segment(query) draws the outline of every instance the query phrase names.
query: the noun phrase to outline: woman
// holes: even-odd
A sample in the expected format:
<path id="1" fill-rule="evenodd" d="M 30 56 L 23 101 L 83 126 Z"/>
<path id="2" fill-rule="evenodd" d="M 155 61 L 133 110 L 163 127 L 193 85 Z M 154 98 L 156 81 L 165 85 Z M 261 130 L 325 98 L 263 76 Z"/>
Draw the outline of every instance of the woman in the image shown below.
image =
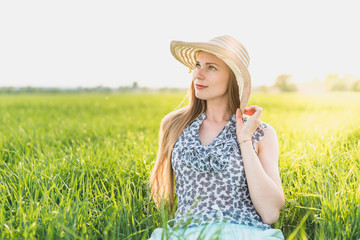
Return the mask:
<path id="1" fill-rule="evenodd" d="M 171 210 L 174 203 L 174 189 L 178 199 L 178 207 L 174 218 L 167 223 L 174 222 L 174 226 L 167 229 L 157 228 L 152 234 L 150 239 L 161 239 L 162 235 L 170 239 L 242 239 L 284 239 L 281 231 L 270 227 L 279 217 L 279 213 L 285 202 L 278 169 L 278 145 L 276 133 L 273 127 L 261 121 L 262 108 L 257 106 L 246 107 L 250 96 L 251 84 L 248 69 L 249 59 L 247 51 L 241 43 L 229 36 L 219 36 L 207 42 L 190 42 L 172 41 L 170 49 L 174 57 L 193 71 L 192 80 L 189 92 L 189 105 L 170 113 L 163 118 L 160 128 L 158 156 L 150 180 L 153 200 L 159 206 L 164 200 L 168 201 Z M 176 189 L 173 188 L 176 180 Z"/>

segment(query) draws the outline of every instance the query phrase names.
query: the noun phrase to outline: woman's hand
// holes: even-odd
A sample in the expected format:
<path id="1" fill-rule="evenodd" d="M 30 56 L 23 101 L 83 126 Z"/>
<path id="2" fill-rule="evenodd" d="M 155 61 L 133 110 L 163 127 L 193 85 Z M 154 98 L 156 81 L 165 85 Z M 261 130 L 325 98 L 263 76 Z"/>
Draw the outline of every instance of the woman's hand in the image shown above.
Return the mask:
<path id="1" fill-rule="evenodd" d="M 258 154 L 254 150 L 252 144 L 241 144 L 241 155 L 251 200 L 257 212 L 258 212 L 264 223 L 271 225 L 278 220 L 281 208 L 282 208 L 285 202 L 284 194 L 282 189 L 278 166 L 279 155 L 278 142 L 275 130 L 272 126 L 268 126 L 265 131 L 264 137 L 258 144 Z M 236 114 L 236 132 L 239 143 L 252 137 L 252 136 L 261 123 L 260 119 L 262 112 L 262 108 L 257 106 L 251 106 L 244 109 L 244 113 L 251 116 L 244 124 L 242 121 L 242 115 L 240 109 L 237 109 Z"/>
<path id="2" fill-rule="evenodd" d="M 245 123 L 243 123 L 242 118 L 243 117 L 241 112 L 239 108 L 237 109 L 236 114 L 236 132 L 239 143 L 245 140 L 253 138 L 252 137 L 252 136 L 261 123 L 261 115 L 263 110 L 262 108 L 255 105 L 250 106 L 244 109 L 244 114 L 251 116 Z"/>

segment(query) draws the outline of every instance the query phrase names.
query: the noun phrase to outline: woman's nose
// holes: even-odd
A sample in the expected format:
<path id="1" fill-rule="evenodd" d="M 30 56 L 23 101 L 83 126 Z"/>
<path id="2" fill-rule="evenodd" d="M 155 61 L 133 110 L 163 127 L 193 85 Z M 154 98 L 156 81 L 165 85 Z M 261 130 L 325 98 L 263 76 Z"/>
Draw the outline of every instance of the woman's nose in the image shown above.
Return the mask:
<path id="1" fill-rule="evenodd" d="M 196 68 L 194 72 L 194 77 L 200 79 L 202 79 L 204 76 L 203 71 L 205 71 L 201 68 Z"/>

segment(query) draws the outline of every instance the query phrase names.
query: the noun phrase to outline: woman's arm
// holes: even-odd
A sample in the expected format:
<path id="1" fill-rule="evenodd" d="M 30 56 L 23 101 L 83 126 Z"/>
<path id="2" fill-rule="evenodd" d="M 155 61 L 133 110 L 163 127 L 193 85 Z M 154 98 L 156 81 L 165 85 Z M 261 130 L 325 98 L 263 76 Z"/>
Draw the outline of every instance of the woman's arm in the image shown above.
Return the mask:
<path id="1" fill-rule="evenodd" d="M 281 184 L 278 167 L 279 150 L 278 149 L 278 142 L 275 129 L 270 126 L 265 129 L 265 134 L 262 140 L 258 142 L 258 156 L 252 146 L 251 141 L 243 141 L 252 137 L 253 130 L 249 131 L 249 129 L 256 129 L 259 124 L 262 109 L 255 106 L 256 111 L 260 111 L 260 113 L 255 111 L 253 121 L 249 122 L 247 131 L 245 127 L 238 137 L 248 186 L 252 203 L 264 222 L 264 223 L 269 224 L 276 222 L 279 217 L 279 213 L 285 202 L 284 195 Z M 242 128 L 243 126 L 238 127 Z"/>
<path id="2" fill-rule="evenodd" d="M 259 152 L 257 156 L 252 146 L 251 141 L 248 141 L 240 144 L 244 167 L 251 199 L 254 206 L 264 222 L 264 223 L 269 224 L 276 222 L 279 217 L 280 211 L 283 206 L 285 201 L 278 169 L 278 144 L 275 130 L 270 126 L 265 129 L 265 135 L 262 141 L 258 142 Z"/>

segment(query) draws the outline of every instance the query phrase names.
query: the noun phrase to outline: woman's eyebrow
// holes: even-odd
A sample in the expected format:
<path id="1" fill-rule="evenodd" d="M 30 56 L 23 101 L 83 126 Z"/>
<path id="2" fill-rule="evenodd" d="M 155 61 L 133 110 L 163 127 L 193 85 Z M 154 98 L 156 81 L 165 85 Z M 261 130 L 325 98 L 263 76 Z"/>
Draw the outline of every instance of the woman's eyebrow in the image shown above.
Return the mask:
<path id="1" fill-rule="evenodd" d="M 209 63 L 205 63 L 205 65 L 213 64 L 219 66 L 219 65 L 215 63 L 211 63 L 207 62 Z M 196 63 L 199 63 L 199 61 L 196 61 Z"/>

